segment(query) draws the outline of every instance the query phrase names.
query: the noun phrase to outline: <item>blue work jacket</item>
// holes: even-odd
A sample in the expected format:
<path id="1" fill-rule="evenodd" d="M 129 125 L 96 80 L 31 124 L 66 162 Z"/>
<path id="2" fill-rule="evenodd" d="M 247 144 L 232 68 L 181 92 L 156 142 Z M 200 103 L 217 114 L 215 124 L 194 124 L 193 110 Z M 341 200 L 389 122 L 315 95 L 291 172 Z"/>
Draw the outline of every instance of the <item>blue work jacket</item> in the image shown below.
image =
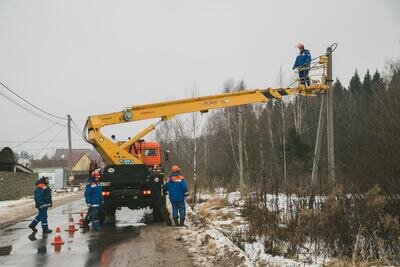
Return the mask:
<path id="1" fill-rule="evenodd" d="M 309 50 L 304 50 L 304 52 L 303 53 L 299 53 L 296 58 L 293 68 L 296 68 L 301 67 L 305 65 L 307 65 L 311 63 L 311 55 Z"/>
<path id="2" fill-rule="evenodd" d="M 42 183 L 37 183 L 34 190 L 34 197 L 36 209 L 37 208 L 51 207 L 52 206 L 52 202 L 51 191 L 49 187 L 46 184 Z"/>
<path id="3" fill-rule="evenodd" d="M 169 193 L 169 197 L 171 202 L 183 202 L 185 199 L 186 194 L 188 191 L 188 186 L 186 181 L 183 176 L 177 173 L 173 173 L 168 177 L 165 185 Z"/>
<path id="4" fill-rule="evenodd" d="M 85 190 L 84 197 L 85 195 L 85 200 L 89 207 L 100 207 L 100 206 L 102 203 L 102 189 L 101 185 L 97 182 L 96 182 L 94 178 L 89 178 L 88 182 L 85 188 Z"/>

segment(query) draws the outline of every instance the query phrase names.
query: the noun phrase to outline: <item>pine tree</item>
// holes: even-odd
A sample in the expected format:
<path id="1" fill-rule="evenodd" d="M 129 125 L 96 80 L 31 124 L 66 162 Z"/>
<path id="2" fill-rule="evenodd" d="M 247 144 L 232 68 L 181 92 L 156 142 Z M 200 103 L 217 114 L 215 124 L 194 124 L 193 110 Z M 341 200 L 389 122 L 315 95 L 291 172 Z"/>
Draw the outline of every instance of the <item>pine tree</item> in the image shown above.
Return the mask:
<path id="1" fill-rule="evenodd" d="M 367 95 L 371 95 L 372 93 L 372 81 L 371 76 L 369 70 L 368 68 L 364 78 L 362 86 L 362 90 L 363 94 Z"/>
<path id="2" fill-rule="evenodd" d="M 345 91 L 345 89 L 338 78 L 336 78 L 336 80 L 334 84 L 332 89 L 334 93 L 334 95 L 339 97 L 343 95 Z"/>
<path id="3" fill-rule="evenodd" d="M 379 90 L 383 90 L 385 89 L 385 85 L 383 79 L 378 71 L 377 69 L 373 76 L 372 81 L 371 87 L 373 91 Z"/>
<path id="4" fill-rule="evenodd" d="M 357 69 L 356 70 L 350 81 L 349 86 L 349 91 L 354 95 L 360 95 L 362 91 L 362 84 L 360 80 Z"/>

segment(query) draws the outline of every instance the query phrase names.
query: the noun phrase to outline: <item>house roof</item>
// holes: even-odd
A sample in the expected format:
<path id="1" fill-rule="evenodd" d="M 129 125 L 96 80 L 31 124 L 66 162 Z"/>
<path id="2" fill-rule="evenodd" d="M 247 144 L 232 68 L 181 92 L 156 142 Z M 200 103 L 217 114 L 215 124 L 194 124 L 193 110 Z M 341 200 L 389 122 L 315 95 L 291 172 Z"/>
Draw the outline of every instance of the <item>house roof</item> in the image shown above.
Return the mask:
<path id="1" fill-rule="evenodd" d="M 17 164 L 17 160 L 15 155 L 12 149 L 8 147 L 0 147 L 0 164 Z"/>
<path id="2" fill-rule="evenodd" d="M 23 164 L 19 164 L 14 153 L 12 149 L 8 147 L 1 147 L 0 150 L 0 170 L 13 170 L 15 166 L 16 170 L 17 170 L 21 172 L 32 173 L 33 171 L 27 167 L 22 165 Z"/>
<path id="3" fill-rule="evenodd" d="M 91 161 L 95 161 L 98 162 L 102 159 L 101 158 L 97 152 L 91 149 L 72 149 L 72 161 L 74 166 L 80 159 L 81 159 L 84 154 L 88 156 Z M 69 160 L 69 150 L 67 149 L 56 149 L 54 156 L 51 158 L 54 160 Z"/>

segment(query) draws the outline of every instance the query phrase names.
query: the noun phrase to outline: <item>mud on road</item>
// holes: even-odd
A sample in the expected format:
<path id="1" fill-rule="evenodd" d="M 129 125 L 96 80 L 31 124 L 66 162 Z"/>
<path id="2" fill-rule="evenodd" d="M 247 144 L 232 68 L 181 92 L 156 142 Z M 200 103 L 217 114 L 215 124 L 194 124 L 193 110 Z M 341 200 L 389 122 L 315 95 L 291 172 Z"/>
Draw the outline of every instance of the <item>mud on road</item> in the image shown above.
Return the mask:
<path id="1" fill-rule="evenodd" d="M 177 227 L 168 227 L 162 224 L 152 224 L 141 227 L 137 237 L 114 246 L 108 247 L 113 251 L 110 251 L 109 266 L 190 266 L 194 266 L 190 256 L 185 249 L 184 244 L 179 237 L 180 235 L 180 229 Z"/>

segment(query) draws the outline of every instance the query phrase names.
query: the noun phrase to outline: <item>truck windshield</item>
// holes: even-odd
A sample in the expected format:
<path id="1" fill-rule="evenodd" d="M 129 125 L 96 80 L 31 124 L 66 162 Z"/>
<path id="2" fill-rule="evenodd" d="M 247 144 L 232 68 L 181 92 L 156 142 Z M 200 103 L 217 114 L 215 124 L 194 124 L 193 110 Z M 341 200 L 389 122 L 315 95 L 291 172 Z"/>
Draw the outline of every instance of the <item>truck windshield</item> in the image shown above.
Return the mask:
<path id="1" fill-rule="evenodd" d="M 157 156 L 158 152 L 157 153 L 157 149 L 145 149 L 144 151 L 144 155 L 147 156 Z"/>

